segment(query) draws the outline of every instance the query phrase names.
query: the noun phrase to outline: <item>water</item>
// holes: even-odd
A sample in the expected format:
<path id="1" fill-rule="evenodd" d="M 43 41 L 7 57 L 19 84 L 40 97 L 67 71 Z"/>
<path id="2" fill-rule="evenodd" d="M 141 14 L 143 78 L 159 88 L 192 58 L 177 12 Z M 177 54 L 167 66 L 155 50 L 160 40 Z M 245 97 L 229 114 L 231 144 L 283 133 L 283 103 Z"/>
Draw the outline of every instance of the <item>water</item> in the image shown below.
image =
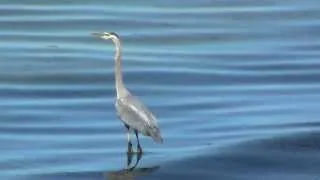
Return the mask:
<path id="1" fill-rule="evenodd" d="M 320 60 L 320 4 L 317 0 L 259 1 L 248 0 L 238 1 L 143 1 L 129 1 L 125 3 L 117 1 L 43 1 L 37 0 L 11 1 L 3 0 L 0 6 L 0 117 L 0 172 L 2 179 L 30 179 L 35 180 L 66 179 L 179 179 L 304 179 L 318 179 L 320 163 L 319 150 Z M 121 35 L 123 43 L 123 67 L 125 82 L 130 90 L 144 102 L 158 117 L 165 141 L 164 145 L 156 145 L 150 138 L 142 137 L 141 142 L 146 152 L 133 170 L 126 169 L 127 159 L 131 158 L 134 165 L 137 155 L 127 157 L 125 129 L 116 116 L 114 106 L 114 48 L 112 43 L 94 38 L 90 32 L 114 31 Z"/>

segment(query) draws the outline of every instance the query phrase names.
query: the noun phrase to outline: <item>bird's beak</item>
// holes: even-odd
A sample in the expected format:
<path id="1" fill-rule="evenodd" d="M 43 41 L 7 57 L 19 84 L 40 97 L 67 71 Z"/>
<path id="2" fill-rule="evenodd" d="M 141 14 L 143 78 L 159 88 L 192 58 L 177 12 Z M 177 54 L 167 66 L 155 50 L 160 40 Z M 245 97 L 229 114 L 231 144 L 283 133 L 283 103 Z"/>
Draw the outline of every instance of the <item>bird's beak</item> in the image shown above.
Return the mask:
<path id="1" fill-rule="evenodd" d="M 103 34 L 103 33 L 94 32 L 90 34 L 92 34 L 92 35 L 97 37 L 102 38 Z"/>

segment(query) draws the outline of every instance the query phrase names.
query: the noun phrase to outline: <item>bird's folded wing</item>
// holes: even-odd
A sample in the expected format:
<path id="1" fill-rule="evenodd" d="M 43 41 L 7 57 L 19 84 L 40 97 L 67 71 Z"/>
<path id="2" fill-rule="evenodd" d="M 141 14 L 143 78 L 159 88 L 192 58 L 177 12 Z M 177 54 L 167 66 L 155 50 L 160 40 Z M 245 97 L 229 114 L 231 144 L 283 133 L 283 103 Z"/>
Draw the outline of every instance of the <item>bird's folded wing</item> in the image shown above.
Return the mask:
<path id="1" fill-rule="evenodd" d="M 143 133 L 147 133 L 147 129 L 151 127 L 157 126 L 157 123 L 155 118 L 151 112 L 136 98 L 132 96 L 127 96 L 126 98 L 122 98 L 117 100 L 116 107 L 117 108 L 120 119 L 126 124 L 135 129 Z"/>

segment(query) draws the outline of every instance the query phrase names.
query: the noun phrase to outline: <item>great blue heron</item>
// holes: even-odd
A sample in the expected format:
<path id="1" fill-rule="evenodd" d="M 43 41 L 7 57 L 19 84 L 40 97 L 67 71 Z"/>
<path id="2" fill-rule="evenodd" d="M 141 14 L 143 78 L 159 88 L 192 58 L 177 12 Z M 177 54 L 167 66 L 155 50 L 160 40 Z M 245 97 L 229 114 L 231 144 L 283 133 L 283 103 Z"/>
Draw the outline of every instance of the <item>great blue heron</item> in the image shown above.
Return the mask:
<path id="1" fill-rule="evenodd" d="M 159 143 L 163 142 L 157 122 L 156 118 L 146 106 L 130 93 L 123 83 L 121 68 L 121 44 L 119 36 L 113 32 L 105 32 L 103 33 L 91 33 L 94 35 L 106 40 L 111 39 L 115 45 L 116 50 L 115 55 L 115 82 L 116 94 L 117 96 L 115 105 L 117 112 L 118 116 L 123 122 L 127 130 L 128 146 L 128 152 L 132 152 L 131 133 L 129 133 L 133 130 L 136 136 L 137 142 L 137 149 L 139 153 L 142 153 L 142 149 L 139 141 L 138 132 L 139 132 L 146 136 L 151 136 L 155 142 Z"/>

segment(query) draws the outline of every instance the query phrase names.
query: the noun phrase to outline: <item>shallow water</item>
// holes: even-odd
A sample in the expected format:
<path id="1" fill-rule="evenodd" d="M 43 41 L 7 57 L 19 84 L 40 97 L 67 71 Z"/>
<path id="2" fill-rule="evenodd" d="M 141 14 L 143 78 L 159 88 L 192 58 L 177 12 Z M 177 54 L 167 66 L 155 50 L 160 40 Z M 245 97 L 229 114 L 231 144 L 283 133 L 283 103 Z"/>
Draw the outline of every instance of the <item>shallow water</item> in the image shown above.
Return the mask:
<path id="1" fill-rule="evenodd" d="M 320 176 L 319 142 L 320 58 L 320 4 L 317 0 L 259 1 L 183 1 L 138 1 L 123 3 L 116 1 L 42 1 L 38 0 L 12 1 L 3 0 L 0 6 L 0 118 L 0 176 L 4 179 L 142 179 L 288 179 L 315 179 Z M 123 43 L 123 68 L 125 82 L 130 90 L 144 102 L 158 117 L 165 143 L 157 146 L 150 138 L 141 137 L 145 153 L 135 168 L 127 171 L 126 137 L 124 128 L 115 115 L 115 105 L 113 43 L 93 38 L 91 32 L 114 31 L 121 35 Z M 134 164 L 137 156 L 131 157 Z"/>

